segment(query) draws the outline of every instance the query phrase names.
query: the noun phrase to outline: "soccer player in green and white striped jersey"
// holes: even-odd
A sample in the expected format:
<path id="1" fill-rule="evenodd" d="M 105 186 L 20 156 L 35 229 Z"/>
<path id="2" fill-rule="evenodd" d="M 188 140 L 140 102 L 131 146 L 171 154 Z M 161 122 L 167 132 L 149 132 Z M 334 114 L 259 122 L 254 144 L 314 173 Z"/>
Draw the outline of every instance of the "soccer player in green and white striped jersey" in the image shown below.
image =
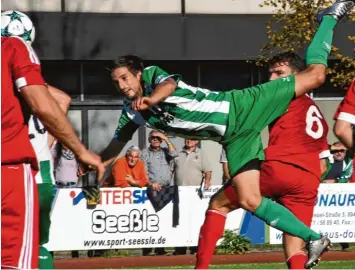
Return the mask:
<path id="1" fill-rule="evenodd" d="M 240 207 L 251 212 L 271 226 L 300 238 L 309 243 L 309 251 L 310 265 L 317 260 L 330 243 L 329 239 L 313 231 L 300 221 L 288 210 L 282 206 L 266 198 L 261 197 L 259 188 L 260 164 L 264 157 L 263 149 L 260 134 L 263 129 L 286 111 L 292 99 L 301 96 L 323 84 L 325 80 L 327 61 L 330 51 L 334 27 L 337 23 L 354 5 L 354 0 L 338 0 L 334 5 L 321 12 L 317 19 L 321 22 L 318 30 L 307 51 L 306 56 L 307 70 L 263 84 L 241 90 L 232 90 L 225 92 L 213 91 L 190 86 L 183 82 L 181 76 L 176 74 L 169 74 L 157 66 L 151 66 L 144 68 L 142 60 L 135 56 L 124 56 L 115 61 L 112 71 L 112 78 L 118 88 L 125 96 L 124 107 L 113 139 L 101 155 L 107 166 L 111 163 L 130 139 L 139 126 L 143 125 L 180 136 L 214 140 L 221 142 L 226 151 L 232 183 L 238 198 Z M 219 215 L 225 219 L 226 208 L 230 202 L 214 202 L 215 208 L 210 214 Z"/>

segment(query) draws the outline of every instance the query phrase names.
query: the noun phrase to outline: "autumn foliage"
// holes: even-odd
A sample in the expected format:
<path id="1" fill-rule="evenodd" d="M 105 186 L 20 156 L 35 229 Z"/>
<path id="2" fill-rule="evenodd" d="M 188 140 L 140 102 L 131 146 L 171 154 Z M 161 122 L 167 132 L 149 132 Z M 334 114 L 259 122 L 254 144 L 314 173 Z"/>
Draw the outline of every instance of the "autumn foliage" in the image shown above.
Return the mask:
<path id="1" fill-rule="evenodd" d="M 275 12 L 272 17 L 268 22 L 266 26 L 267 30 L 267 36 L 269 41 L 262 49 L 257 61 L 257 65 L 265 65 L 270 57 L 277 52 L 282 51 L 304 51 L 311 40 L 319 24 L 315 20 L 315 15 L 317 11 L 329 5 L 335 1 L 327 0 L 266 0 L 259 6 L 264 7 L 271 7 L 275 8 Z M 336 60 L 334 65 L 327 70 L 332 84 L 336 87 L 346 87 L 349 83 L 355 79 L 355 61 L 354 57 L 345 56 L 337 47 L 332 46 L 332 57 Z M 355 49 L 355 36 L 350 36 L 343 42 L 352 42 Z M 348 15 L 348 20 L 355 21 L 355 14 Z"/>

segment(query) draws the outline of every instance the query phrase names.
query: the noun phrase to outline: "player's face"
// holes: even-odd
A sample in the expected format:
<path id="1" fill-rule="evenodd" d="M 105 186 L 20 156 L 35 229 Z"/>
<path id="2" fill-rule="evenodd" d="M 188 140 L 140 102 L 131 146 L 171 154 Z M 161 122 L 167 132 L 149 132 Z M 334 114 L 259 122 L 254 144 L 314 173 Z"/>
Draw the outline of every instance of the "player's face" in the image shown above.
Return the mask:
<path id="1" fill-rule="evenodd" d="M 288 65 L 288 62 L 280 62 L 275 64 L 269 68 L 270 77 L 269 78 L 270 81 L 285 77 L 294 73 L 292 68 Z"/>
<path id="2" fill-rule="evenodd" d="M 132 152 L 128 154 L 127 153 L 126 160 L 127 158 L 127 162 L 130 167 L 134 167 L 137 163 L 140 158 L 140 154 L 137 152 Z"/>
<path id="3" fill-rule="evenodd" d="M 112 78 L 115 84 L 117 89 L 121 92 L 129 99 L 133 99 L 142 91 L 141 84 L 141 72 L 139 72 L 135 75 L 129 71 L 127 67 L 120 67 L 112 71 Z"/>

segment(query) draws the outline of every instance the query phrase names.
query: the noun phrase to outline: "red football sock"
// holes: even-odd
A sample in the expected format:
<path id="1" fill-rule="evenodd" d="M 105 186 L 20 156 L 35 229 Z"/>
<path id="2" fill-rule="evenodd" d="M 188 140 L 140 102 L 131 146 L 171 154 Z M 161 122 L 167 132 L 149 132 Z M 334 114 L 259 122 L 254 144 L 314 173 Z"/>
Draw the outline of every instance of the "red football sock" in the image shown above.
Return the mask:
<path id="1" fill-rule="evenodd" d="M 198 248 L 196 257 L 197 257 L 195 269 L 208 269 L 211 260 L 216 246 L 217 241 L 223 236 L 226 219 L 227 214 L 220 211 L 215 210 L 211 209 L 212 210 L 207 210 L 205 219 L 204 223 L 201 228 L 199 237 Z"/>
<path id="2" fill-rule="evenodd" d="M 287 263 L 289 269 L 305 269 L 305 264 L 307 260 L 307 255 L 304 253 L 297 253 L 288 258 L 286 263 Z"/>

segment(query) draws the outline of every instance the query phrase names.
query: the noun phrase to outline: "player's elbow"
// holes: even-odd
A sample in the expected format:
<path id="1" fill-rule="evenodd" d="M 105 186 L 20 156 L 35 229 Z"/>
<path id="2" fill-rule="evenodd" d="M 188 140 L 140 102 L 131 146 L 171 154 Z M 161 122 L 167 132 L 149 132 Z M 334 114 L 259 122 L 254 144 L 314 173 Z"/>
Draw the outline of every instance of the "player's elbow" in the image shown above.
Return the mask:
<path id="1" fill-rule="evenodd" d="M 166 88 L 166 95 L 168 96 L 173 92 L 174 92 L 177 86 L 177 85 L 176 81 L 170 78 L 166 80 L 162 83 L 162 87 L 163 85 L 165 90 Z"/>
<path id="2" fill-rule="evenodd" d="M 167 79 L 165 82 L 164 80 L 165 83 L 170 85 L 171 87 L 175 89 L 177 86 L 177 84 L 175 80 L 171 78 Z"/>
<path id="3" fill-rule="evenodd" d="M 325 83 L 326 79 L 326 73 L 321 70 L 318 70 L 318 71 L 314 73 L 314 84 L 315 84 L 314 88 L 317 88 L 321 86 Z"/>
<path id="4" fill-rule="evenodd" d="M 311 84 L 311 88 L 314 89 L 319 87 L 325 83 L 326 79 L 326 70 L 325 66 L 321 65 L 312 65 L 308 67 L 307 70 L 309 76 L 307 79 Z"/>
<path id="5" fill-rule="evenodd" d="M 72 100 L 71 97 L 59 89 L 52 86 L 48 85 L 48 89 L 53 98 L 54 98 L 64 112 L 66 114 L 70 106 Z"/>
<path id="6" fill-rule="evenodd" d="M 61 107 L 66 108 L 66 112 L 69 109 L 72 99 L 69 95 L 65 94 L 64 94 L 61 99 L 60 102 Z"/>

